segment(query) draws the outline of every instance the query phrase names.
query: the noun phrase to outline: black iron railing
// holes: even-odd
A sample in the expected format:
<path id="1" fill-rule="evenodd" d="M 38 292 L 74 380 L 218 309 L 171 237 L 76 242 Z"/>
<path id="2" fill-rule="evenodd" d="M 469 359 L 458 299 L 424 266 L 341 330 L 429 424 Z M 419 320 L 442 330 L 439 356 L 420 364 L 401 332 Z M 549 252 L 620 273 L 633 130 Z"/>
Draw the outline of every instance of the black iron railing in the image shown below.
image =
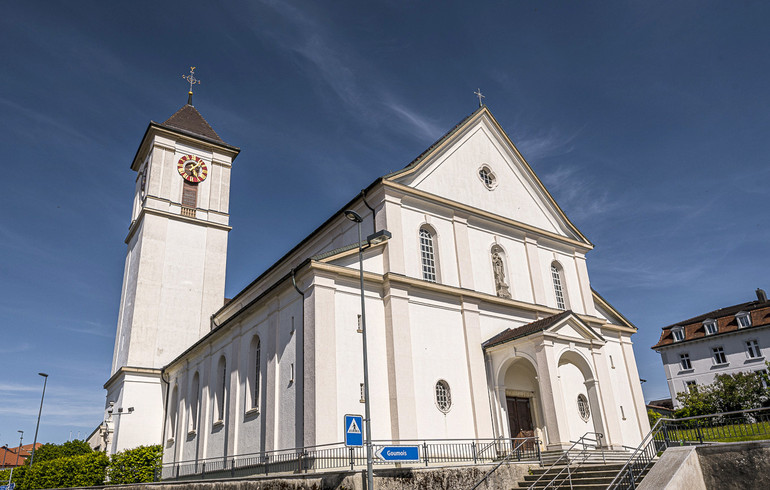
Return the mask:
<path id="1" fill-rule="evenodd" d="M 366 447 L 347 447 L 340 443 L 300 448 L 296 448 L 189 461 L 165 462 L 156 473 L 156 480 L 183 480 L 236 477 L 264 474 L 312 472 L 339 469 L 351 469 L 366 466 Z M 477 464 L 498 462 L 503 460 L 540 463 L 540 448 L 536 438 L 466 439 L 441 440 L 433 439 L 386 441 L 372 441 L 374 451 L 386 446 L 419 446 L 418 459 L 401 464 L 409 466 L 452 463 Z M 374 465 L 390 465 L 394 463 L 375 459 Z"/>
<path id="2" fill-rule="evenodd" d="M 548 482 L 544 488 L 557 488 L 563 481 L 567 482 L 572 489 L 572 473 L 588 459 L 593 451 L 601 448 L 601 440 L 604 436 L 603 434 L 594 432 L 587 432 L 576 441 L 544 472 L 527 489 L 532 490 L 541 480 Z"/>
<path id="3" fill-rule="evenodd" d="M 608 490 L 619 490 L 634 489 L 647 470 L 653 465 L 659 455 L 667 448 L 673 446 L 770 439 L 770 408 L 761 408 L 677 419 L 663 418 L 659 419 L 651 430 L 636 449 L 608 487 Z"/>

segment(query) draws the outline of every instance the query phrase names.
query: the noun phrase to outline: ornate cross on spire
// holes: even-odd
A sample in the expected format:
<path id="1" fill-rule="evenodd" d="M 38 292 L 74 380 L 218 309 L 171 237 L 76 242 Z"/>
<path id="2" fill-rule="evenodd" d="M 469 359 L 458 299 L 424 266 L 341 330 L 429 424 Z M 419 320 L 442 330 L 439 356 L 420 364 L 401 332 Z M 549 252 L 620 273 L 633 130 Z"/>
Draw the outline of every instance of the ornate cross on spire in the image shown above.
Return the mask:
<path id="1" fill-rule="evenodd" d="M 480 108 L 483 104 L 482 99 L 486 97 L 481 93 L 480 88 L 477 88 L 477 91 L 473 93 L 478 96 L 479 102 L 479 106 Z"/>
<path id="2" fill-rule="evenodd" d="M 190 86 L 188 96 L 188 104 L 192 106 L 193 85 L 202 83 L 202 82 L 194 77 L 194 71 L 196 67 L 190 66 L 190 75 L 183 75 L 182 77 L 189 82 Z"/>

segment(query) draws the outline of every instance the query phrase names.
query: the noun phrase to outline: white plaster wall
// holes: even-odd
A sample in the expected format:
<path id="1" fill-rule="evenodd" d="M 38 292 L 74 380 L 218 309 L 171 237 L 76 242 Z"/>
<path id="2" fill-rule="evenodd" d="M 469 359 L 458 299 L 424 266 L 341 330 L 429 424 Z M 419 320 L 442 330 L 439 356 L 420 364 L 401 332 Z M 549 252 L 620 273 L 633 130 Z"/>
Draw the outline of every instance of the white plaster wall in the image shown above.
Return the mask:
<path id="1" fill-rule="evenodd" d="M 607 342 L 602 348 L 604 354 L 607 358 L 607 362 L 613 395 L 618 407 L 617 414 L 624 445 L 634 447 L 640 442 L 646 431 L 642 434 L 642 427 L 640 423 L 638 410 L 632 392 L 631 383 L 640 381 L 630 379 L 626 367 L 626 360 L 617 336 L 605 332 L 604 336 Z M 646 418 L 646 411 L 642 416 Z"/>
<path id="2" fill-rule="evenodd" d="M 113 396 L 118 395 L 114 405 L 113 418 L 115 428 L 111 453 L 122 451 L 144 445 L 160 444 L 163 418 L 163 393 L 159 376 L 152 376 L 127 374 L 118 393 L 108 393 L 108 400 Z M 123 415 L 115 415 L 119 407 L 123 408 Z M 134 411 L 128 415 L 128 407 L 133 407 Z"/>
<path id="3" fill-rule="evenodd" d="M 450 217 L 445 214 L 427 213 L 422 210 L 404 205 L 400 208 L 403 210 L 401 218 L 403 236 L 401 237 L 404 254 L 405 271 L 408 276 L 422 279 L 422 271 L 419 232 L 420 227 L 425 224 L 429 225 L 436 233 L 433 244 L 438 268 L 438 283 L 454 286 L 459 286 L 458 269 L 453 225 Z"/>
<path id="4" fill-rule="evenodd" d="M 567 420 L 564 421 L 569 428 L 568 434 L 570 441 L 576 441 L 587 432 L 595 432 L 593 421 L 594 412 L 600 409 L 590 402 L 585 384 L 585 378 L 579 368 L 571 363 L 565 363 L 558 366 L 559 384 L 565 405 Z M 579 394 L 583 394 L 589 402 L 591 414 L 588 419 L 584 421 L 579 414 L 577 400 Z"/>
<path id="5" fill-rule="evenodd" d="M 415 396 L 417 412 L 417 430 L 420 438 L 471 438 L 476 437 L 472 425 L 473 415 L 470 401 L 471 393 L 468 381 L 468 368 L 465 350 L 462 318 L 459 309 L 450 303 L 440 301 L 434 298 L 413 298 L 410 304 L 410 316 L 412 327 L 412 347 L 415 381 Z M 441 378 L 449 384 L 452 395 L 452 404 L 448 413 L 441 412 L 435 404 L 435 385 Z"/>
<path id="6" fill-rule="evenodd" d="M 533 295 L 525 247 L 522 239 L 487 229 L 481 228 L 482 223 L 476 224 L 469 225 L 469 237 L 471 253 L 467 258 L 473 265 L 474 282 L 475 290 L 496 296 L 494 276 L 491 260 L 491 249 L 495 244 L 501 247 L 505 253 L 505 265 L 506 279 L 512 299 L 528 302 L 533 302 Z"/>
<path id="7" fill-rule="evenodd" d="M 410 184 L 416 188 L 510 218 L 553 232 L 560 232 L 540 194 L 533 185 L 530 177 L 525 175 L 522 162 L 514 161 L 514 155 L 506 149 L 489 124 L 485 120 L 467 132 L 458 143 L 442 155 Z M 482 164 L 487 164 L 496 176 L 498 185 L 491 191 L 486 188 L 478 176 L 478 171 Z"/>
<path id="8" fill-rule="evenodd" d="M 336 387 L 337 413 L 316 422 L 336 428 L 332 434 L 333 440 L 318 442 L 323 443 L 342 441 L 344 434 L 344 414 L 364 414 L 364 405 L 361 401 L 360 384 L 364 382 L 363 369 L 363 336 L 357 332 L 360 309 L 360 290 L 357 282 L 349 280 L 341 280 L 336 283 L 337 290 L 335 294 L 335 323 L 336 359 L 331 361 L 335 363 L 337 376 L 335 381 Z M 366 292 L 366 316 L 370 393 L 371 427 L 373 439 L 391 439 L 390 422 L 391 418 L 384 313 L 381 297 L 377 288 L 367 285 Z M 316 396 L 323 396 L 326 381 L 317 379 Z"/>

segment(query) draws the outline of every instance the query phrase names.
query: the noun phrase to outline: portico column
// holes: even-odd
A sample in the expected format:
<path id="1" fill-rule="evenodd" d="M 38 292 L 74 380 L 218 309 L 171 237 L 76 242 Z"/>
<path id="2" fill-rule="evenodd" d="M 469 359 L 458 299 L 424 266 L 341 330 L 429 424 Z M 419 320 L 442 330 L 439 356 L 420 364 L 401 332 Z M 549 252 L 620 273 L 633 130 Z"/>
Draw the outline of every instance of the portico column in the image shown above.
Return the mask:
<path id="1" fill-rule="evenodd" d="M 536 347 L 536 357 L 538 369 L 538 383 L 540 395 L 542 402 L 542 411 L 548 439 L 546 449 L 561 449 L 563 445 L 568 443 L 569 435 L 567 424 L 567 416 L 558 376 L 558 366 L 553 347 L 553 341 L 543 340 L 541 344 Z"/>
<path id="2" fill-rule="evenodd" d="M 594 347 L 592 350 L 593 361 L 596 373 L 596 378 L 593 383 L 596 397 L 596 403 L 600 406 L 601 412 L 599 421 L 601 424 L 605 438 L 604 443 L 611 446 L 621 446 L 622 436 L 619 420 L 617 404 L 611 385 L 609 370 L 606 358 L 599 348 Z M 585 387 L 589 388 L 589 383 L 587 382 Z M 590 388 L 587 393 L 591 394 Z"/>

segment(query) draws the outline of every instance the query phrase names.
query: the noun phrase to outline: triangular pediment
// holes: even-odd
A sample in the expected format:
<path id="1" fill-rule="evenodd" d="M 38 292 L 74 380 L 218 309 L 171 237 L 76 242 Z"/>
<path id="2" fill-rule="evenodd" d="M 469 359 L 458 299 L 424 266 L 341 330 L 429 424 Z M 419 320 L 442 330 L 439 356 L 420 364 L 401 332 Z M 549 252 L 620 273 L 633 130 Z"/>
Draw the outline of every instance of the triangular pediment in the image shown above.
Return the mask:
<path id="1" fill-rule="evenodd" d="M 585 323 L 576 315 L 571 313 L 544 330 L 545 335 L 551 334 L 563 339 L 574 339 L 580 341 L 605 341 L 600 334 Z"/>
<path id="2" fill-rule="evenodd" d="M 456 202 L 559 236 L 591 245 L 584 235 L 572 224 L 487 108 L 483 106 L 473 113 L 440 139 L 406 168 L 384 178 L 423 192 Z M 480 173 L 483 168 L 491 178 L 486 180 Z"/>

